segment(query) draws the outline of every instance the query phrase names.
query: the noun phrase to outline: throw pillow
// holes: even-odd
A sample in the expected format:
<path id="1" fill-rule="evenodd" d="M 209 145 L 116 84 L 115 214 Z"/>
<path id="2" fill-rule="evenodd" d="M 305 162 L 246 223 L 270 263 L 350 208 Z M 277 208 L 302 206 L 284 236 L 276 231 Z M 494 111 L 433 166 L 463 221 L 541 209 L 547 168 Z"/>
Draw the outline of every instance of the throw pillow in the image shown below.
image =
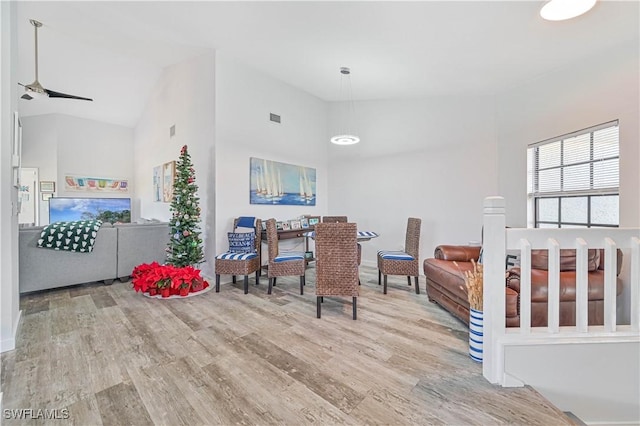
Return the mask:
<path id="1" fill-rule="evenodd" d="M 228 232 L 229 248 L 229 252 L 234 253 L 249 253 L 255 251 L 254 245 L 255 239 L 255 233 L 240 233 Z"/>
<path id="2" fill-rule="evenodd" d="M 246 227 L 250 228 L 251 227 L 255 227 L 255 217 L 239 217 L 238 219 L 237 226 L 242 227 Z"/>
<path id="3" fill-rule="evenodd" d="M 250 228 L 238 226 L 234 229 L 235 234 L 236 233 L 255 233 L 255 229 L 254 228 Z"/>

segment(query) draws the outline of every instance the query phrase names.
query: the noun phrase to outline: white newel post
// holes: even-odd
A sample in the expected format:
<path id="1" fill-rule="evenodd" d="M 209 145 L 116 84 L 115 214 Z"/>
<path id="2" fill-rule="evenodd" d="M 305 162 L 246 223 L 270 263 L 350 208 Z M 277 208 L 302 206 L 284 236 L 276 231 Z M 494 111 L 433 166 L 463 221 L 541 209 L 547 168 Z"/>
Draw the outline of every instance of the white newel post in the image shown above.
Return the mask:
<path id="1" fill-rule="evenodd" d="M 505 228 L 506 224 L 505 209 L 505 201 L 503 197 L 496 196 L 484 198 L 483 224 L 483 299 L 484 321 L 483 375 L 489 382 L 502 384 L 504 373 L 504 354 L 498 343 L 499 337 L 505 334 L 505 274 L 506 240 Z"/>

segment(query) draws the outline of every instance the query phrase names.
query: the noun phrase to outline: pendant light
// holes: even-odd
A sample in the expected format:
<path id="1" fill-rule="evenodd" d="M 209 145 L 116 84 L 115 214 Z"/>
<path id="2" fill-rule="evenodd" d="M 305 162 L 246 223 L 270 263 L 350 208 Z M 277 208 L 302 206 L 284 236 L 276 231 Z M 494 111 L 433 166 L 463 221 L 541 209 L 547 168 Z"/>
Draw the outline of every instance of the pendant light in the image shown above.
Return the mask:
<path id="1" fill-rule="evenodd" d="M 358 143 L 361 139 L 354 133 L 355 119 L 355 110 L 352 92 L 350 76 L 351 72 L 349 67 L 341 67 L 340 70 L 341 75 L 340 94 L 341 100 L 343 97 L 343 93 L 346 92 L 345 113 L 340 117 L 338 121 L 340 124 L 338 128 L 338 134 L 330 138 L 332 143 L 339 145 L 352 145 Z"/>
<path id="2" fill-rule="evenodd" d="M 570 19 L 582 15 L 595 6 L 596 0 L 550 0 L 541 8 L 540 13 L 541 17 L 547 20 L 558 21 Z"/>

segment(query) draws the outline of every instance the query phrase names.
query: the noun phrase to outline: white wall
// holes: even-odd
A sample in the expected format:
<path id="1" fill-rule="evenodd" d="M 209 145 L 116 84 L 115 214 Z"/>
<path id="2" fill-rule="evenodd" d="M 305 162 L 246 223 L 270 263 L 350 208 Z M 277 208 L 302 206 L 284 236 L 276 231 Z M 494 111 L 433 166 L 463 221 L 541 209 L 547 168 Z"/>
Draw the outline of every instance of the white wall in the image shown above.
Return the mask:
<path id="1" fill-rule="evenodd" d="M 637 425 L 640 421 L 640 362 L 640 345 L 636 342 L 561 344 L 554 345 L 506 346 L 504 356 L 506 373 L 533 387 L 562 411 L 570 411 L 587 424 L 616 424 Z"/>
<path id="2" fill-rule="evenodd" d="M 640 195 L 637 188 L 640 184 L 640 169 L 637 162 L 640 157 L 640 82 L 640 41 L 636 40 L 625 45 L 610 49 L 598 56 L 587 58 L 582 62 L 546 75 L 523 86 L 511 89 L 498 96 L 496 102 L 496 123 L 499 159 L 499 194 L 505 197 L 507 205 L 507 225 L 517 226 L 526 222 L 527 209 L 526 166 L 526 149 L 529 144 L 613 120 L 618 119 L 620 127 L 620 225 L 624 227 L 640 227 Z"/>
<path id="3" fill-rule="evenodd" d="M 17 189 L 13 187 L 11 159 L 11 141 L 13 141 L 13 112 L 17 110 L 17 81 L 15 71 L 17 67 L 17 47 L 15 26 L 16 20 L 16 11 L 15 2 L 0 2 L 0 138 L 1 142 L 0 147 L 1 157 L 0 166 L 0 352 L 14 349 L 16 335 L 20 317 L 19 302 L 18 273 L 18 238 Z"/>
<path id="4" fill-rule="evenodd" d="M 157 83 L 134 132 L 134 179 L 136 186 L 134 193 L 139 209 L 139 214 L 134 217 L 155 218 L 166 221 L 170 219 L 169 203 L 153 202 L 153 168 L 169 161 L 178 160 L 182 146 L 187 145 L 195 171 L 201 210 L 201 227 L 205 256 L 208 260 L 214 250 L 210 249 L 214 225 L 215 194 L 214 189 L 214 160 L 215 78 L 215 52 L 210 53 L 166 68 Z M 201 266 L 205 274 L 212 274 L 212 262 L 207 262 Z M 176 136 L 170 137 L 170 128 L 175 124 Z"/>
<path id="5" fill-rule="evenodd" d="M 96 197 L 131 197 L 135 188 L 133 180 L 133 129 L 117 125 L 60 114 L 49 114 L 23 118 L 23 166 L 28 167 L 35 167 L 39 169 L 39 180 L 44 181 L 55 181 L 55 196 Z M 129 180 L 129 193 L 104 193 L 73 191 L 65 191 L 64 175 L 75 175 L 91 177 L 120 178 Z M 48 224 L 48 202 L 39 202 L 40 225 Z"/>
<path id="6" fill-rule="evenodd" d="M 505 197 L 507 205 L 507 226 L 523 226 L 527 218 L 526 173 L 526 150 L 528 144 L 617 119 L 619 120 L 620 156 L 620 227 L 640 227 L 640 169 L 638 161 L 640 154 L 640 48 L 640 39 L 608 50 L 597 57 L 590 57 L 567 68 L 560 69 L 528 84 L 509 90 L 497 97 L 496 103 L 499 164 L 499 194 Z M 622 293 L 618 299 L 618 321 L 628 323 L 630 314 L 629 265 L 627 256 L 624 260 L 621 277 L 625 284 Z"/>
<path id="7" fill-rule="evenodd" d="M 357 222 L 359 229 L 377 231 L 381 236 L 363 244 L 363 263 L 374 264 L 378 249 L 404 249 L 407 219 L 411 216 L 422 218 L 420 258 L 432 257 L 435 247 L 440 244 L 464 244 L 481 238 L 482 216 L 482 199 L 497 192 L 497 168 L 492 97 L 470 96 L 451 98 L 432 98 L 420 100 L 357 102 L 355 107 L 361 141 L 358 145 L 344 147 L 334 146 L 330 148 L 329 189 L 330 196 L 329 213 L 349 215 L 349 219 Z M 330 118 L 335 123 L 341 105 L 332 104 Z"/>
<path id="8" fill-rule="evenodd" d="M 231 230 L 234 218 L 240 216 L 255 216 L 263 219 L 274 218 L 284 221 L 305 214 L 321 215 L 326 213 L 330 191 L 327 185 L 328 180 L 327 157 L 328 136 L 326 103 L 317 98 L 246 66 L 230 57 L 218 52 L 216 66 L 216 167 L 215 177 L 216 215 L 216 251 L 221 252 L 228 248 L 227 232 Z M 251 205 L 249 201 L 249 169 L 250 157 L 254 157 L 315 168 L 317 179 L 317 197 L 316 206 Z M 281 125 L 269 121 L 269 112 L 282 116 Z"/>

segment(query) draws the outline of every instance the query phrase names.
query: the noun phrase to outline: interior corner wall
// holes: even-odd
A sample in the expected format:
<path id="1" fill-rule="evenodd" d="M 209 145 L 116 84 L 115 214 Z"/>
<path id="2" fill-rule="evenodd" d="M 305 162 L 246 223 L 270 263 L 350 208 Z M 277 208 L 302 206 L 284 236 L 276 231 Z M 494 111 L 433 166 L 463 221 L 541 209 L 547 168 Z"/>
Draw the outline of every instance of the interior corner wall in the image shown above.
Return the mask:
<path id="1" fill-rule="evenodd" d="M 207 54 L 167 67 L 156 84 L 139 121 L 134 130 L 133 173 L 135 186 L 134 194 L 137 213 L 133 219 L 143 218 L 167 221 L 171 218 L 170 203 L 153 201 L 153 168 L 167 162 L 178 160 L 182 146 L 187 145 L 195 171 L 201 210 L 201 228 L 204 247 L 205 258 L 210 259 L 213 252 L 215 196 L 214 189 L 215 103 L 215 51 Z M 213 263 L 207 260 L 202 266 L 203 273 L 210 276 L 213 272 Z M 175 136 L 170 136 L 170 127 L 175 125 Z"/>
<path id="2" fill-rule="evenodd" d="M 626 44 L 611 48 L 597 56 L 586 58 L 580 62 L 546 75 L 525 85 L 506 91 L 496 98 L 496 119 L 499 159 L 499 188 L 507 203 L 507 224 L 513 226 L 524 226 L 527 220 L 526 151 L 529 144 L 613 120 L 619 120 L 620 154 L 620 225 L 624 227 L 640 227 L 640 169 L 637 162 L 640 157 L 640 80 L 640 40 L 636 39 Z"/>
<path id="3" fill-rule="evenodd" d="M 232 228 L 234 218 L 240 216 L 252 216 L 264 219 L 273 218 L 280 220 L 292 219 L 304 214 L 321 215 L 326 213 L 330 191 L 327 186 L 328 177 L 327 158 L 327 104 L 317 98 L 245 65 L 231 57 L 218 52 L 216 67 L 216 168 L 215 178 L 217 253 L 228 249 L 227 234 Z M 317 178 L 316 187 L 317 199 L 316 206 L 250 205 L 250 178 L 249 165 L 252 157 L 315 168 Z M 281 123 L 270 122 L 270 113 L 281 115 Z"/>
<path id="4" fill-rule="evenodd" d="M 132 183 L 133 167 L 133 129 L 117 125 L 60 114 L 47 114 L 23 118 L 23 145 L 22 166 L 38 168 L 40 181 L 55 181 L 55 197 L 104 197 L 108 198 L 131 197 L 134 187 Z M 66 190 L 65 175 L 127 179 L 130 184 L 129 193 L 124 193 L 78 191 Z M 48 203 L 38 198 L 40 225 L 45 225 L 49 223 Z M 40 195 L 38 187 L 36 194 Z"/>
<path id="5" fill-rule="evenodd" d="M 18 237 L 17 190 L 13 185 L 12 148 L 12 143 L 14 136 L 14 127 L 13 114 L 17 109 L 17 84 L 16 71 L 17 67 L 16 12 L 16 2 L 0 2 L 0 141 L 1 160 L 0 165 L 0 352 L 14 349 L 16 335 L 20 319 L 18 276 Z M 0 387 L 0 405 L 2 392 Z"/>
<path id="6" fill-rule="evenodd" d="M 345 214 L 358 223 L 358 228 L 378 232 L 380 236 L 363 244 L 363 264 L 375 265 L 376 254 L 379 249 L 404 250 L 407 220 L 408 216 L 422 218 L 420 246 L 420 259 L 432 257 L 436 246 L 442 244 L 467 244 L 471 241 L 480 241 L 481 237 L 483 198 L 497 193 L 497 170 L 493 102 L 491 97 L 477 96 L 424 98 L 420 100 L 403 100 L 356 102 L 355 107 L 362 142 L 351 147 L 332 147 L 329 175 L 330 214 Z M 331 104 L 330 120 L 334 122 L 339 119 L 341 104 Z"/>

